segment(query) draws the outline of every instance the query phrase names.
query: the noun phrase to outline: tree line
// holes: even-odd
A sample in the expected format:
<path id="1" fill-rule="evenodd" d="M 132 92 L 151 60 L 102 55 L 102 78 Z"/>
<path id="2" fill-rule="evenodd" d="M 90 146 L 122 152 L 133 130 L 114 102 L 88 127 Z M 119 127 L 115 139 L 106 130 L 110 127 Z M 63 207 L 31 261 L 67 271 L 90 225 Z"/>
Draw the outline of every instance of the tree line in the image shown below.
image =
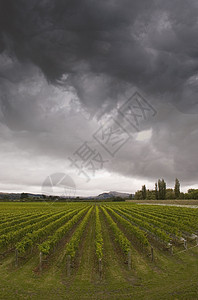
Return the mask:
<path id="1" fill-rule="evenodd" d="M 187 193 L 180 192 L 180 183 L 177 177 L 175 180 L 175 184 L 174 189 L 166 187 L 166 183 L 164 179 L 163 178 L 158 180 L 155 184 L 155 189 L 152 190 L 146 189 L 146 185 L 143 185 L 141 190 L 138 190 L 135 194 L 134 199 L 139 200 L 160 200 L 171 199 L 169 200 L 176 199 L 198 199 L 198 189 L 189 189 Z"/>

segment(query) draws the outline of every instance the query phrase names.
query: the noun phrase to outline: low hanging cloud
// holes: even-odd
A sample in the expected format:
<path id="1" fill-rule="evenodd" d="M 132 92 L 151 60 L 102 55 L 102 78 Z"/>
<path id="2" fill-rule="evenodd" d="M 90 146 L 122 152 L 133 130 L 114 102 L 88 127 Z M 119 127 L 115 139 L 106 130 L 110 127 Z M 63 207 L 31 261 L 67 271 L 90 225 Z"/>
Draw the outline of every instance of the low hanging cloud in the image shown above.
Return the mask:
<path id="1" fill-rule="evenodd" d="M 170 182 L 177 176 L 186 184 L 197 182 L 197 170 L 198 163 L 196 152 L 197 147 L 198 79 L 198 50 L 197 41 L 198 23 L 197 19 L 198 5 L 196 0 L 164 1 L 131 1 L 127 0 L 99 1 L 32 0 L 26 1 L 0 0 L 0 111 L 2 156 L 9 166 L 9 150 L 13 146 L 26 152 L 26 159 L 34 157 L 40 164 L 43 156 L 62 162 L 85 140 L 91 140 L 94 147 L 98 147 L 92 140 L 92 135 L 97 129 L 99 125 L 97 120 L 101 120 L 105 114 L 110 115 L 117 105 L 126 100 L 126 93 L 132 86 L 141 89 L 158 111 L 155 118 L 148 120 L 140 130 L 150 131 L 149 139 L 137 139 L 135 135 L 121 150 L 116 158 L 111 160 L 105 167 L 108 171 L 144 180 L 148 177 L 151 181 L 163 176 Z M 86 121 L 83 115 L 85 110 L 90 117 Z M 8 172 L 0 177 L 8 178 Z M 23 164 L 22 157 L 19 162 Z"/>

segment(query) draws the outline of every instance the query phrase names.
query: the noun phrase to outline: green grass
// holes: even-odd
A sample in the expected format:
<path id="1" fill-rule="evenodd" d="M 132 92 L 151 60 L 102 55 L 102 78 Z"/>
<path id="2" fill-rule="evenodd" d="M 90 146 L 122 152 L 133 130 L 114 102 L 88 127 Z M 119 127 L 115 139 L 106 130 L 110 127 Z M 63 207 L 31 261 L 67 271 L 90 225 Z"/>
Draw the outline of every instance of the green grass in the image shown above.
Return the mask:
<path id="1" fill-rule="evenodd" d="M 127 203 L 144 203 L 161 204 L 166 204 L 183 205 L 194 205 L 198 206 L 198 200 L 190 199 L 186 200 L 188 199 L 178 200 L 171 200 L 165 199 L 167 200 L 126 200 Z"/>
<path id="2" fill-rule="evenodd" d="M 18 269 L 14 265 L 14 253 L 11 253 L 4 258 L 0 256 L 0 299 L 42 299 L 122 299 L 198 299 L 198 248 L 194 248 L 182 253 L 172 256 L 167 252 L 163 252 L 154 247 L 154 255 L 155 259 L 152 263 L 150 258 L 143 255 L 136 249 L 132 248 L 132 270 L 129 271 L 118 246 L 114 243 L 114 239 L 110 228 L 105 220 L 104 216 L 100 211 L 100 217 L 102 225 L 102 231 L 104 242 L 104 246 L 103 269 L 102 278 L 99 277 L 98 266 L 98 262 L 95 253 L 95 227 L 94 212 L 93 212 L 85 232 L 77 254 L 71 276 L 67 278 L 66 269 L 66 263 L 64 257 L 65 244 L 61 243 L 54 254 L 50 258 L 41 274 L 37 270 L 39 259 L 37 250 L 26 260 L 21 260 Z"/>

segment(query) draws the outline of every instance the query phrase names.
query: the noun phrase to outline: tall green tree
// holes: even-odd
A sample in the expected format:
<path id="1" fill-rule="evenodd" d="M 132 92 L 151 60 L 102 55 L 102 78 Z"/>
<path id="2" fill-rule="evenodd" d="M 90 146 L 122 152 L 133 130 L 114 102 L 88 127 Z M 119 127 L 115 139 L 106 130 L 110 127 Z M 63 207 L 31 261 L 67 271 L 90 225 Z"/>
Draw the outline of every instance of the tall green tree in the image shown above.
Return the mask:
<path id="1" fill-rule="evenodd" d="M 155 185 L 155 199 L 158 200 L 159 198 L 158 191 L 158 187 L 156 182 Z"/>
<path id="2" fill-rule="evenodd" d="M 160 178 L 158 181 L 158 199 L 160 199 L 161 201 L 162 197 L 162 184 Z"/>
<path id="3" fill-rule="evenodd" d="M 166 183 L 163 178 L 161 181 L 159 178 L 158 183 L 158 199 L 162 200 L 166 199 Z"/>
<path id="4" fill-rule="evenodd" d="M 146 190 L 146 186 L 144 184 L 142 187 L 142 199 L 146 199 L 146 194 L 147 194 Z"/>
<path id="5" fill-rule="evenodd" d="M 166 181 L 165 183 L 164 179 L 162 179 L 162 198 L 163 200 L 166 199 Z"/>
<path id="6" fill-rule="evenodd" d="M 180 183 L 178 179 L 176 177 L 175 182 L 174 192 L 175 194 L 175 198 L 178 199 L 180 195 Z"/>

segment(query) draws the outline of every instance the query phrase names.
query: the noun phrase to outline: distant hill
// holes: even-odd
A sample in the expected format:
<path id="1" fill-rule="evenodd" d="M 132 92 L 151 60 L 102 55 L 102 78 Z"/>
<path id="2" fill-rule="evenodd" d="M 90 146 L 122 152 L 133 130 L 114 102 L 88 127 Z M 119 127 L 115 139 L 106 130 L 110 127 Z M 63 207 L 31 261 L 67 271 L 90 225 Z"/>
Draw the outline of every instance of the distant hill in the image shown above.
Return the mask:
<path id="1" fill-rule="evenodd" d="M 6 193 L 0 192 L 0 200 L 5 200 L 3 199 L 7 200 L 5 199 L 10 200 L 17 200 L 21 199 L 21 193 Z M 27 197 L 31 197 L 37 199 L 43 198 L 42 197 L 42 195 L 40 194 L 25 193 L 25 195 L 29 196 Z"/>
<path id="2" fill-rule="evenodd" d="M 20 199 L 21 195 L 20 193 L 6 193 L 0 192 L 0 199 L 2 200 L 7 199 L 12 200 L 16 199 Z"/>
<path id="3" fill-rule="evenodd" d="M 100 194 L 95 198 L 97 199 L 115 198 L 114 197 L 128 198 L 130 194 L 126 193 L 117 192 L 115 191 L 109 191 L 111 192 L 106 193 L 108 192 Z"/>
<path id="4" fill-rule="evenodd" d="M 35 201 L 38 200 L 42 200 L 43 198 L 44 197 L 40 194 L 24 193 L 4 193 L 0 192 L 0 200 L 17 201 L 23 200 L 23 198 L 27 199 L 28 198 L 35 199 Z M 114 191 L 112 191 L 108 192 L 102 193 L 97 196 L 82 197 L 78 197 L 76 198 L 87 199 L 93 200 L 92 199 L 102 200 L 104 199 L 120 197 L 124 199 L 128 199 L 131 194 L 127 193 L 118 192 Z M 75 199 L 76 197 L 70 197 L 70 199 Z M 132 198 L 134 196 L 132 193 Z M 54 194 L 53 197 L 56 197 Z M 61 198 L 65 198 L 67 197 L 63 197 Z"/>

